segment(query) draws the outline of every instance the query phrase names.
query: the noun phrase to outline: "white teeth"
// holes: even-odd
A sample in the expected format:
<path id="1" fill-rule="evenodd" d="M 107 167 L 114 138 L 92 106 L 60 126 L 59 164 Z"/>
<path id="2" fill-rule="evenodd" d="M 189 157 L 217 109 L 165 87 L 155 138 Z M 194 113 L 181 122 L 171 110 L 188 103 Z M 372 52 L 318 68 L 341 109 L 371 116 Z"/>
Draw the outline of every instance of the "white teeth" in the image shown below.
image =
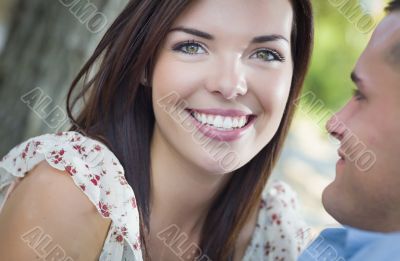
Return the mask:
<path id="1" fill-rule="evenodd" d="M 239 124 L 239 126 L 241 126 L 245 125 L 246 121 L 246 118 L 244 117 L 240 117 Z"/>
<path id="2" fill-rule="evenodd" d="M 201 122 L 207 122 L 207 116 L 204 114 L 202 114 L 201 117 Z"/>
<path id="3" fill-rule="evenodd" d="M 234 118 L 233 120 L 232 127 L 237 128 L 235 127 L 239 126 L 239 122 L 238 118 Z"/>
<path id="4" fill-rule="evenodd" d="M 207 118 L 207 122 L 204 121 L 204 123 L 206 123 L 210 125 L 212 125 L 214 121 L 214 119 L 215 117 L 211 115 L 208 115 Z"/>
<path id="5" fill-rule="evenodd" d="M 246 124 L 248 119 L 246 116 L 234 117 L 227 117 L 219 115 L 209 115 L 201 113 L 195 112 L 191 113 L 197 121 L 198 120 L 200 123 L 205 124 L 211 125 L 217 128 L 225 129 L 230 130 L 234 128 L 241 128 Z"/>
<path id="6" fill-rule="evenodd" d="M 234 127 L 232 125 L 232 118 L 229 117 L 225 117 L 223 124 L 223 128 L 227 128 L 226 129 Z"/>
<path id="7" fill-rule="evenodd" d="M 224 127 L 223 126 L 223 119 L 222 117 L 218 115 L 218 116 L 215 117 L 213 124 L 215 126 L 218 128 Z"/>

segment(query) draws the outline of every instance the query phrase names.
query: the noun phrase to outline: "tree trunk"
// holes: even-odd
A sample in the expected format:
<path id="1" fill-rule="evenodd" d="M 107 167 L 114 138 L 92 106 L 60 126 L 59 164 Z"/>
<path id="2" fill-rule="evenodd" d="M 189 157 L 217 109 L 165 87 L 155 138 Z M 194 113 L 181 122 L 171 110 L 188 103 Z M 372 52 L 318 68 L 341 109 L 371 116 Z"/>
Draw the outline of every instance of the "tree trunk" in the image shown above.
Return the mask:
<path id="1" fill-rule="evenodd" d="M 65 104 L 67 90 L 72 80 L 91 53 L 105 31 L 111 24 L 128 0 L 68 0 L 18 0 L 15 4 L 9 30 L 8 38 L 0 59 L 0 102 L 2 109 L 0 113 L 0 157 L 4 155 L 15 145 L 32 136 L 64 130 L 68 127 Z"/>

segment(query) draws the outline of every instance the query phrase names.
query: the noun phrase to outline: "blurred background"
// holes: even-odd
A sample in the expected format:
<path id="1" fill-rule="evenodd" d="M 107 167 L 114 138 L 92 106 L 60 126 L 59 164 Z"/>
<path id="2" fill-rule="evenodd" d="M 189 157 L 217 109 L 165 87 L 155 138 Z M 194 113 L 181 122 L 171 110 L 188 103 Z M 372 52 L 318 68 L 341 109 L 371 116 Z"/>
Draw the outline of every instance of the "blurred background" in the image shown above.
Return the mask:
<path id="1" fill-rule="evenodd" d="M 91 53 L 102 35 L 128 0 L 74 0 L 0 0 L 0 157 L 4 156 L 12 147 L 26 139 L 40 134 L 66 130 L 68 126 L 65 108 L 65 100 L 66 92 L 72 80 Z M 284 179 L 297 191 L 302 205 L 302 212 L 310 227 L 313 236 L 321 229 L 338 225 L 323 209 L 321 202 L 321 194 L 323 189 L 334 177 L 338 146 L 329 138 L 323 126 L 331 113 L 339 108 L 350 98 L 353 87 L 349 75 L 358 57 L 367 43 L 371 33 L 384 14 L 385 0 L 313 0 L 315 17 L 316 40 L 311 68 L 306 81 L 303 98 L 295 105 L 299 107 L 280 161 L 272 177 Z"/>

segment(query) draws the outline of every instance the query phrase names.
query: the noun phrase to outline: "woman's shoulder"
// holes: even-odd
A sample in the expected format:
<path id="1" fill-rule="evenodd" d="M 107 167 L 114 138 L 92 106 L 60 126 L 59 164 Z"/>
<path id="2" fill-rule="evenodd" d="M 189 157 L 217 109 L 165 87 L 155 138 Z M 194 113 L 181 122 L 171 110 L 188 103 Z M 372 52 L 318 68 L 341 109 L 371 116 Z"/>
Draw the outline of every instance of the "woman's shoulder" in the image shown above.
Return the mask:
<path id="1" fill-rule="evenodd" d="M 45 160 L 53 168 L 68 173 L 81 192 L 85 194 L 95 207 L 102 217 L 112 219 L 111 229 L 107 240 L 123 246 L 127 244 L 132 250 L 135 256 L 140 260 L 141 253 L 139 247 L 139 216 L 136 204 L 136 199 L 133 190 L 125 178 L 124 170 L 114 153 L 101 142 L 74 131 L 69 131 L 50 134 L 46 134 L 31 138 L 12 148 L 9 152 L 0 162 L 0 201 L 6 197 L 7 189 L 14 182 L 22 178 L 38 164 Z"/>
<path id="2" fill-rule="evenodd" d="M 52 257 L 63 255 L 68 260 L 93 260 L 98 258 L 110 225 L 110 220 L 102 218 L 93 205 L 75 185 L 67 172 L 54 169 L 44 161 L 38 164 L 21 180 L 1 211 L 0 220 L 0 243 L 0 251 L 4 260 L 31 260 L 45 256 Z M 57 246 L 53 249 L 49 247 L 42 249 L 38 247 L 40 241 L 47 239 L 50 246 L 57 244 L 63 247 L 62 251 Z M 79 244 L 73 243 L 70 238 L 75 238 L 79 233 Z"/>
<path id="3" fill-rule="evenodd" d="M 85 192 L 101 190 L 105 189 L 110 186 L 129 187 L 125 178 L 123 168 L 115 155 L 101 142 L 85 136 L 80 133 L 73 131 L 68 131 L 37 136 L 29 139 L 12 148 L 0 161 L 0 167 L 4 169 L 13 176 L 18 177 L 22 177 L 40 162 L 44 160 L 52 167 L 58 170 L 68 172 L 80 188 Z"/>
<path id="4" fill-rule="evenodd" d="M 249 247 L 246 252 L 244 260 L 252 260 L 257 259 L 264 260 L 295 260 L 307 243 L 307 235 L 308 229 L 301 215 L 299 207 L 299 201 L 297 195 L 291 187 L 285 182 L 278 180 L 271 180 L 266 186 L 263 191 L 256 224 Z"/>

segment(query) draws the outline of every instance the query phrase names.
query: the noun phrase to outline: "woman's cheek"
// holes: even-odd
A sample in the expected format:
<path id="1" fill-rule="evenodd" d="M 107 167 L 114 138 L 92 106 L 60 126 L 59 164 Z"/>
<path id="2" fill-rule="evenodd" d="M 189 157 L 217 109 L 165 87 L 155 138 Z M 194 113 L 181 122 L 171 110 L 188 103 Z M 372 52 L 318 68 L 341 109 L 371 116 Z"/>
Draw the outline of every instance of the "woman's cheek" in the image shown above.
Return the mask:
<path id="1" fill-rule="evenodd" d="M 266 113 L 278 114 L 282 114 L 285 108 L 288 99 L 290 88 L 290 83 L 286 81 L 275 78 L 275 80 L 269 80 L 265 82 L 268 82 L 261 87 L 263 88 L 259 88 L 258 93 L 260 97 L 259 101 L 262 101 L 263 106 Z"/>
<path id="2" fill-rule="evenodd" d="M 189 96 L 197 90 L 201 86 L 202 82 L 201 80 L 204 74 L 204 70 L 198 66 L 190 65 L 180 62 L 175 62 L 171 61 L 168 65 L 163 65 L 158 74 L 158 78 L 154 84 L 155 87 L 161 88 L 160 92 L 165 93 L 175 92 L 179 94 L 181 98 L 185 98 Z"/>

